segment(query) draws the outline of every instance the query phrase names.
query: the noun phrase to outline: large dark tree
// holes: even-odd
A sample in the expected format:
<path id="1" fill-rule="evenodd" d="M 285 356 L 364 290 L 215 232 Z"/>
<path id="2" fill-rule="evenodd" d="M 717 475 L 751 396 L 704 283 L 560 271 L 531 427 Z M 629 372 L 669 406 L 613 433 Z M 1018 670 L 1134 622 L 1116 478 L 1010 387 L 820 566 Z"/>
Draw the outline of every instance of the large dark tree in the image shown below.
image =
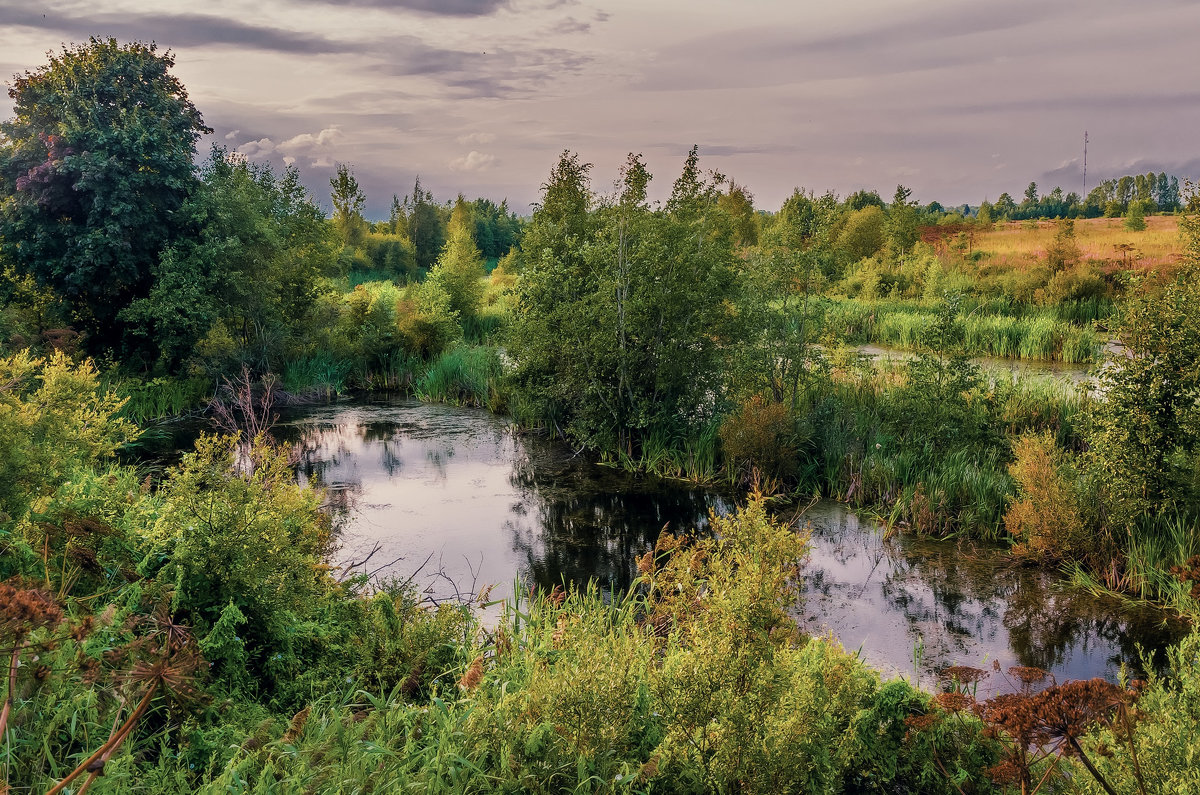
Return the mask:
<path id="1" fill-rule="evenodd" d="M 177 213 L 197 183 L 193 161 L 198 136 L 210 132 L 180 82 L 169 72 L 175 61 L 169 52 L 159 53 L 155 45 L 95 39 L 65 48 L 44 67 L 16 76 L 8 93 L 15 103 L 15 118 L 0 125 L 0 246 L 16 268 L 52 288 L 67 302 L 80 329 L 88 334 L 90 349 L 122 348 L 126 341 L 120 311 L 149 293 L 160 254 L 181 233 Z"/>

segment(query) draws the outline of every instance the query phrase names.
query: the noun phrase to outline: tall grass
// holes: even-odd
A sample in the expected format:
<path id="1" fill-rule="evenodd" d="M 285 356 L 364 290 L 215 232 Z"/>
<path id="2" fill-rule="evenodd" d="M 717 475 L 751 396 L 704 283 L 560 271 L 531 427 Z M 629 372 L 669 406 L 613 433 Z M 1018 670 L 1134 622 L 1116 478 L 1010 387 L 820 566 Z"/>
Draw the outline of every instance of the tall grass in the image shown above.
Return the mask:
<path id="1" fill-rule="evenodd" d="M 488 307 L 482 311 L 463 319 L 462 323 L 464 340 L 469 343 L 481 345 L 490 344 L 499 337 L 507 322 L 507 317 L 504 312 L 494 307 Z"/>
<path id="2" fill-rule="evenodd" d="M 1003 517 L 1015 486 L 1007 470 L 1011 456 L 1008 439 L 1029 431 L 1048 431 L 1064 446 L 1077 449 L 1081 442 L 1081 421 L 1088 396 L 1058 382 L 1028 382 L 1017 379 L 994 380 L 966 396 L 951 396 L 952 406 L 939 406 L 931 395 L 922 395 L 923 385 L 910 383 L 905 366 L 876 370 L 864 377 L 836 376 L 831 380 L 814 379 L 803 394 L 796 418 L 802 439 L 797 489 L 804 494 L 819 493 L 880 514 L 889 523 L 921 533 L 940 536 L 963 535 L 988 539 L 1003 538 Z M 945 416 L 918 432 L 912 413 L 914 405 L 930 416 Z"/>
<path id="3" fill-rule="evenodd" d="M 602 451 L 601 460 L 611 462 L 631 471 L 644 472 L 662 477 L 677 478 L 699 483 L 711 483 L 716 481 L 722 471 L 719 433 L 721 421 L 717 418 L 696 429 L 687 431 L 659 428 L 652 429 L 642 440 L 633 454 L 626 450 Z"/>
<path id="4" fill-rule="evenodd" d="M 284 366 L 281 381 L 285 391 L 295 394 L 305 394 L 318 393 L 328 398 L 346 390 L 354 363 L 328 352 L 318 353 L 289 361 Z"/>
<path id="5" fill-rule="evenodd" d="M 1147 229 L 1142 232 L 1132 232 L 1125 229 L 1121 218 L 1078 219 L 1075 223 L 1076 242 L 1084 259 L 1102 261 L 1119 261 L 1122 257 L 1113 247 L 1118 244 L 1133 243 L 1136 247 L 1136 254 L 1133 264 L 1143 267 L 1155 267 L 1170 263 L 1179 249 L 1178 216 L 1152 216 L 1147 218 Z M 1018 222 L 999 224 L 993 229 L 978 233 L 974 245 L 976 251 L 985 252 L 996 259 L 1011 260 L 1016 264 L 1029 263 L 1043 257 L 1056 232 L 1055 222 L 1042 222 L 1030 227 Z"/>
<path id="6" fill-rule="evenodd" d="M 504 405 L 504 395 L 500 385 L 500 380 L 503 370 L 498 350 L 488 347 L 470 347 L 460 346 L 446 352 L 433 361 L 425 372 L 414 384 L 414 391 L 418 398 L 425 401 L 450 403 L 457 405 L 488 407 L 500 411 Z"/>
<path id="7" fill-rule="evenodd" d="M 1061 319 L 1055 309 L 1030 310 L 1001 302 L 985 302 L 964 309 L 964 315 L 959 321 L 962 351 L 968 355 L 1079 363 L 1091 362 L 1098 358 L 1100 343 L 1094 329 Z M 830 302 L 825 315 L 826 334 L 831 342 L 842 341 L 854 344 L 873 344 L 912 350 L 932 345 L 930 333 L 938 316 L 938 307 L 911 301 L 889 300 L 871 302 L 847 299 Z"/>
<path id="8" fill-rule="evenodd" d="M 1072 578 L 1075 583 L 1095 593 L 1119 598 L 1164 605 L 1194 620 L 1200 620 L 1200 604 L 1191 593 L 1191 582 L 1185 582 L 1171 572 L 1171 568 L 1187 569 L 1190 561 L 1200 554 L 1200 522 L 1194 517 L 1165 514 L 1157 517 L 1146 517 L 1127 539 L 1119 567 L 1115 560 L 1108 571 L 1089 571 L 1079 564 L 1072 569 Z"/>
<path id="9" fill-rule="evenodd" d="M 203 407 L 214 393 L 214 383 L 207 378 L 155 378 L 148 381 L 138 379 L 107 376 L 102 381 L 102 386 L 127 399 L 121 415 L 138 424 L 154 420 L 183 415 Z"/>

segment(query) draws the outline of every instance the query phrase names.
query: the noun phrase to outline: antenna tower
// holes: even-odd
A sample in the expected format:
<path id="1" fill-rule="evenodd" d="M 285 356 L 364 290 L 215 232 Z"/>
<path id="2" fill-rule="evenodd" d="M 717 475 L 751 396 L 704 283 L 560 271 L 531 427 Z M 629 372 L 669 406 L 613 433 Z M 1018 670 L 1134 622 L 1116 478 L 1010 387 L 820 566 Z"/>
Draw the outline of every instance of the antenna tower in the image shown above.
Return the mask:
<path id="1" fill-rule="evenodd" d="M 1082 197 L 1085 201 L 1087 197 L 1087 158 L 1088 134 L 1085 129 L 1084 141 L 1083 162 L 1083 190 Z"/>

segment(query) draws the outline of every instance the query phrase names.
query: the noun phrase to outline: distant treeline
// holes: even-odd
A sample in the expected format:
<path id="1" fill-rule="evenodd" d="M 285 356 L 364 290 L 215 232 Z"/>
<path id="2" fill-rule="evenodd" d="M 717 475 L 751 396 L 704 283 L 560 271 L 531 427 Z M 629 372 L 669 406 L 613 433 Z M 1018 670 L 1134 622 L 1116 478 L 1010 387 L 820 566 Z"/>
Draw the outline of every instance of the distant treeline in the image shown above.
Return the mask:
<path id="1" fill-rule="evenodd" d="M 368 222 L 362 214 L 365 198 L 350 168 L 340 164 L 331 183 L 335 223 L 342 237 L 343 248 L 339 258 L 345 272 L 410 280 L 421 277 L 433 266 L 446 243 L 448 226 L 454 208 L 464 204 L 470 210 L 473 240 L 483 257 L 494 261 L 519 244 L 523 229 L 522 220 L 508 208 L 506 199 L 497 204 L 488 198 L 467 199 L 460 193 L 455 202 L 438 203 L 417 177 L 411 192 L 402 198 L 394 194 L 388 221 Z"/>
<path id="2" fill-rule="evenodd" d="M 1060 186 L 1041 196 L 1037 182 L 1030 182 L 1025 191 L 1019 204 L 1008 193 L 1002 193 L 995 203 L 984 201 L 977 210 L 977 217 L 983 221 L 1072 218 L 1122 217 L 1132 210 L 1143 213 L 1160 212 L 1175 212 L 1181 209 L 1181 192 L 1178 178 L 1162 172 L 1155 174 L 1151 172 L 1146 174 L 1129 175 L 1103 181 L 1089 192 L 1084 200 L 1076 192 L 1064 193 Z"/>

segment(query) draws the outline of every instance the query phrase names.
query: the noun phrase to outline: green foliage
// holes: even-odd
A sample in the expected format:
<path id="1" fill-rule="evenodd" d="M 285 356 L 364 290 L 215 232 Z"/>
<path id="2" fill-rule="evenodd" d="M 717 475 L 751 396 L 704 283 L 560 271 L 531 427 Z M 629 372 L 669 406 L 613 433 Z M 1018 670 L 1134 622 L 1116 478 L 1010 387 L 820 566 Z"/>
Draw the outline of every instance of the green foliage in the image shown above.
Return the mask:
<path id="1" fill-rule="evenodd" d="M 872 205 L 855 211 L 848 218 L 838 240 L 839 247 L 853 260 L 859 260 L 874 256 L 882 249 L 885 243 L 885 214 L 879 206 Z"/>
<path id="2" fill-rule="evenodd" d="M 908 719 L 928 711 L 927 699 L 903 682 L 885 683 L 830 641 L 796 637 L 787 610 L 795 597 L 797 566 L 803 554 L 804 534 L 770 519 L 758 498 L 733 516 L 722 520 L 714 538 L 687 543 L 668 536 L 641 561 L 641 589 L 610 600 L 595 590 L 535 594 L 530 601 L 510 603 L 483 645 L 454 663 L 433 689 L 416 697 L 406 681 L 375 691 L 359 691 L 350 702 L 333 696 L 296 716 L 286 732 L 242 749 L 213 781 L 213 787 L 285 792 L 335 788 L 342 782 L 372 781 L 375 787 L 406 787 L 428 792 L 474 791 L 521 792 L 954 792 L 940 768 L 989 791 L 983 769 L 996 760 L 996 750 L 969 720 L 924 736 L 908 731 Z M 379 619 L 395 627 L 385 605 Z"/>
<path id="3" fill-rule="evenodd" d="M 154 545 L 145 562 L 146 573 L 174 584 L 172 606 L 206 640 L 210 630 L 219 627 L 227 634 L 243 620 L 244 652 L 233 649 L 229 640 L 214 640 L 227 659 L 250 657 L 259 678 L 276 685 L 302 671 L 298 654 L 313 628 L 306 626 L 320 602 L 328 596 L 333 586 L 323 565 L 330 547 L 329 520 L 318 512 L 319 495 L 296 484 L 287 455 L 256 438 L 249 447 L 239 447 L 228 437 L 204 436 L 162 486 L 163 507 L 148 534 Z"/>
<path id="4" fill-rule="evenodd" d="M 1145 214 L 1145 202 L 1138 200 L 1130 203 L 1129 208 L 1124 221 L 1124 227 L 1131 231 L 1143 231 L 1146 229 Z"/>
<path id="5" fill-rule="evenodd" d="M 462 319 L 472 318 L 479 310 L 483 295 L 485 274 L 482 256 L 473 238 L 474 224 L 469 204 L 459 195 L 448 228 L 448 239 L 440 256 L 430 272 L 430 280 L 440 285 L 449 298 L 451 308 Z"/>
<path id="6" fill-rule="evenodd" d="M 268 165 L 253 165 L 215 147 L 201 170 L 202 187 L 183 208 L 201 232 L 196 238 L 181 242 L 165 252 L 156 268 L 157 282 L 146 298 L 134 302 L 123 315 L 137 333 L 158 346 L 168 367 L 178 364 L 196 349 L 216 372 L 226 372 L 237 363 L 247 361 L 266 371 L 282 357 L 288 337 L 300 334 L 319 290 L 321 273 L 333 259 L 335 245 L 332 232 L 292 168 L 277 177 Z M 201 344 L 205 336 L 229 340 L 219 348 Z"/>
<path id="7" fill-rule="evenodd" d="M 758 244 L 760 220 L 754 209 L 754 197 L 747 188 L 731 181 L 728 190 L 718 198 L 718 204 L 729 216 L 733 225 L 735 242 L 739 246 L 752 246 Z"/>
<path id="8" fill-rule="evenodd" d="M 451 297 L 437 281 L 428 281 L 419 285 L 409 287 L 398 308 L 399 315 L 399 328 L 407 350 L 422 357 L 431 358 L 451 348 L 463 336 L 459 316 L 452 306 Z"/>
<path id="9" fill-rule="evenodd" d="M 1200 792 L 1200 768 L 1197 764 L 1197 737 L 1200 732 L 1200 635 L 1192 634 L 1167 653 L 1168 668 L 1164 675 L 1152 675 L 1137 702 L 1131 739 L 1123 721 L 1115 721 L 1109 726 L 1097 726 L 1081 744 L 1097 769 L 1117 792 L 1144 792 L 1150 795 Z M 1095 794 L 1104 791 L 1079 761 L 1074 761 L 1072 775 L 1066 778 L 1064 792 Z"/>
<path id="10" fill-rule="evenodd" d="M 0 125 L 0 197 L 0 249 L 20 272 L 33 275 L 40 284 L 52 287 L 70 306 L 77 324 L 90 334 L 89 346 L 97 351 L 129 344 L 118 314 L 134 300 L 145 297 L 159 280 L 155 270 L 161 253 L 186 234 L 184 205 L 196 187 L 192 161 L 199 136 L 209 132 L 180 82 L 168 72 L 174 65 L 173 55 L 159 54 L 154 44 L 118 44 L 117 40 L 92 38 L 87 43 L 64 48 L 44 66 L 15 78 L 10 93 L 15 103 L 15 118 Z"/>
<path id="11" fill-rule="evenodd" d="M 1075 266 L 1079 263 L 1081 255 L 1075 241 L 1075 230 L 1074 221 L 1069 219 L 1063 219 L 1058 222 L 1055 237 L 1047 248 L 1046 257 L 1048 265 L 1052 272 L 1056 273 Z"/>
<path id="12" fill-rule="evenodd" d="M 909 252 L 919 239 L 918 216 L 915 202 L 910 201 L 911 190 L 898 184 L 892 201 L 887 210 L 887 241 L 889 253 L 893 259 L 902 257 Z"/>
<path id="13" fill-rule="evenodd" d="M 1188 266 L 1159 292 L 1136 298 L 1126 304 L 1118 334 L 1125 349 L 1111 354 L 1100 372 L 1100 386 L 1105 400 L 1094 402 L 1094 431 L 1089 441 L 1095 464 L 1103 480 L 1110 532 L 1121 538 L 1129 534 L 1137 517 L 1175 510 L 1194 512 L 1200 505 L 1200 495 L 1194 475 L 1197 444 L 1200 440 L 1200 414 L 1196 405 L 1200 392 L 1200 319 L 1195 310 L 1200 293 L 1194 264 Z"/>
<path id="14" fill-rule="evenodd" d="M 506 199 L 498 205 L 486 198 L 476 198 L 472 204 L 472 213 L 474 220 L 474 240 L 484 257 L 497 260 L 520 245 L 524 229 L 523 221 L 513 212 L 509 210 Z"/>
<path id="15" fill-rule="evenodd" d="M 1002 307 L 994 308 L 976 303 L 958 321 L 960 333 L 956 343 L 961 352 L 967 355 L 1083 363 L 1093 361 L 1099 354 L 1100 344 L 1094 329 L 1061 319 L 1061 308 L 1031 310 L 1017 316 L 1007 313 Z M 871 301 L 861 299 L 823 300 L 823 333 L 826 340 L 862 344 L 874 344 L 909 350 L 919 349 L 935 324 L 943 304 L 940 300 L 932 305 L 901 300 Z M 1064 290 L 1071 290 L 1070 272 L 1063 272 L 1064 280 L 1057 284 Z"/>
<path id="16" fill-rule="evenodd" d="M 371 266 L 369 273 L 377 278 L 381 277 L 402 281 L 413 281 L 418 275 L 415 246 L 406 235 L 372 232 L 365 235 L 362 249 Z"/>
<path id="17" fill-rule="evenodd" d="M 405 197 L 402 207 L 408 237 L 414 244 L 417 268 L 427 271 L 432 267 L 443 249 L 445 241 L 445 222 L 430 192 L 422 187 L 418 175 L 411 194 Z"/>
<path id="18" fill-rule="evenodd" d="M 424 376 L 415 383 L 416 395 L 423 400 L 473 406 L 485 406 L 491 408 L 501 408 L 498 386 L 502 372 L 499 356 L 495 349 L 482 347 L 460 347 L 445 352 L 432 361 Z"/>
<path id="19" fill-rule="evenodd" d="M 365 198 L 352 171 L 344 164 L 338 164 L 335 171 L 335 176 L 330 179 L 331 198 L 334 208 L 333 222 L 345 246 L 353 248 L 361 243 L 367 230 L 367 226 L 362 214 Z"/>
<path id="20" fill-rule="evenodd" d="M 599 202 L 591 193 L 587 178 L 589 166 L 564 153 L 545 187 L 543 200 L 525 236 L 526 265 L 519 285 L 517 316 L 507 347 L 515 362 L 517 390 L 545 417 L 569 417 L 570 431 L 586 445 L 634 455 L 640 441 L 657 428 L 669 430 L 700 427 L 712 416 L 711 397 L 721 380 L 719 334 L 728 314 L 722 299 L 732 284 L 732 243 L 727 217 L 717 206 L 717 181 L 703 179 L 693 150 L 665 208 L 652 209 L 645 200 L 650 176 L 638 156 L 631 156 L 624 170 L 620 196 Z"/>
<path id="21" fill-rule="evenodd" d="M 0 439 L 4 440 L 0 453 L 0 526 L 23 516 L 35 501 L 52 493 L 73 474 L 112 456 L 120 446 L 137 438 L 137 428 L 119 416 L 124 401 L 111 392 L 100 390 L 96 368 L 90 361 L 75 366 L 59 353 L 48 359 L 34 358 L 24 352 L 0 360 Z"/>

